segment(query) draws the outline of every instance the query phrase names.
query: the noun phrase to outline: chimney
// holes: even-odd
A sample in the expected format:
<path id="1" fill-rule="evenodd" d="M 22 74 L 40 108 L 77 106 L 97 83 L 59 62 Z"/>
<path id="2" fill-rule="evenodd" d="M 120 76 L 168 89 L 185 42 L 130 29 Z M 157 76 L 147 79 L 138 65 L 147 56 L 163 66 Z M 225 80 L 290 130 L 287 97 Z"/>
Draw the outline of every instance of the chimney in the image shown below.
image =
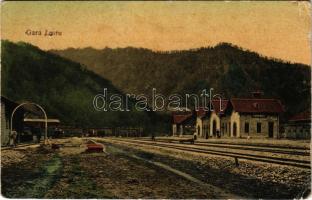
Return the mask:
<path id="1" fill-rule="evenodd" d="M 263 93 L 263 92 L 258 90 L 253 92 L 252 93 L 252 97 L 255 98 L 261 98 Z"/>

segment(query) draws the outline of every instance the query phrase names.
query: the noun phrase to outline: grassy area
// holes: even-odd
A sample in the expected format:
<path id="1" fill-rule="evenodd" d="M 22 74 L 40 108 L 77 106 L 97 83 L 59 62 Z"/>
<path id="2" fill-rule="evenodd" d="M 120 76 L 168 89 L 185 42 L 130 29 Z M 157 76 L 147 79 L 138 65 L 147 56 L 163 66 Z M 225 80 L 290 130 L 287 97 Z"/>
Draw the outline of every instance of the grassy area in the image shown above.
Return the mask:
<path id="1" fill-rule="evenodd" d="M 8 168 L 3 169 L 2 182 L 2 193 L 5 197 L 10 198 L 43 198 L 45 194 L 49 189 L 58 179 L 61 173 L 62 164 L 59 156 L 55 154 L 52 157 L 49 155 L 45 158 L 43 154 L 36 155 L 36 161 L 39 162 L 34 162 L 30 158 L 23 162 L 18 165 L 11 166 Z"/>
<path id="2" fill-rule="evenodd" d="M 55 184 L 53 188 L 51 188 L 45 196 L 45 198 L 115 198 L 114 196 L 105 190 L 98 188 L 94 180 L 88 176 L 88 173 L 81 168 L 81 160 L 80 155 L 73 155 L 62 158 L 65 165 L 62 176 L 60 180 Z M 91 154 L 87 156 L 92 156 Z"/>
<path id="3" fill-rule="evenodd" d="M 57 152 L 46 152 L 41 149 L 35 149 L 26 151 L 26 159 L 19 163 L 2 167 L 2 178 L 1 183 L 2 191 L 2 195 L 8 198 L 115 198 L 114 196 L 105 190 L 99 189 L 93 179 L 88 176 L 88 172 L 84 171 L 81 167 L 81 154 L 66 155 L 60 154 Z M 93 156 L 91 153 L 84 156 Z"/>

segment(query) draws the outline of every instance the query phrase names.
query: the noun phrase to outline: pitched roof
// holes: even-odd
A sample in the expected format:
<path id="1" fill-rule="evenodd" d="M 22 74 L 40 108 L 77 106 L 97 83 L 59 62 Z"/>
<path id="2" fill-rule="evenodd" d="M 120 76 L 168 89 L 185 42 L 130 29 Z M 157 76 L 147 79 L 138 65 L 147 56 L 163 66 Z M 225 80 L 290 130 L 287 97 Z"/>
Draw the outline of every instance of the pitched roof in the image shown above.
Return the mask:
<path id="1" fill-rule="evenodd" d="M 247 113 L 279 113 L 284 112 L 284 109 L 280 101 L 276 99 L 247 99 L 233 98 L 232 100 L 231 98 L 231 103 L 233 107 L 233 108 L 236 112 Z"/>
<path id="2" fill-rule="evenodd" d="M 212 100 L 213 111 L 214 111 L 218 114 L 223 114 L 227 107 L 228 107 L 228 102 L 230 101 L 222 99 L 220 102 L 220 100 Z M 221 102 L 221 105 L 220 103 Z"/>
<path id="3" fill-rule="evenodd" d="M 33 114 L 37 116 L 40 115 L 42 115 L 42 111 L 37 107 L 32 105 L 26 104 L 22 106 L 21 107 L 20 109 L 26 112 L 28 112 L 28 116 L 30 114 Z M 4 104 L 11 107 L 11 111 L 10 112 L 19 105 L 21 104 L 10 99 L 9 98 L 2 95 L 1 96 L 1 103 L 5 103 Z"/>
<path id="4" fill-rule="evenodd" d="M 289 117 L 289 121 L 295 122 L 298 121 L 307 121 L 311 120 L 311 112 L 310 110 L 306 110 L 306 111 L 299 113 L 295 115 L 290 118 Z"/>
<path id="5" fill-rule="evenodd" d="M 6 97 L 1 95 L 1 102 L 6 103 L 4 104 L 9 104 L 17 106 L 19 104 Z"/>
<path id="6" fill-rule="evenodd" d="M 199 107 L 197 111 L 196 112 L 197 117 L 200 117 L 201 118 L 206 116 L 209 112 L 214 111 L 218 114 L 224 114 L 224 112 L 226 109 L 228 105 L 229 100 L 222 99 L 221 101 L 215 99 L 211 101 L 212 106 L 211 110 L 205 110 L 205 108 L 203 107 Z M 221 102 L 221 105 L 220 103 Z"/>
<path id="7" fill-rule="evenodd" d="M 192 113 L 186 113 L 184 114 L 173 114 L 173 123 L 176 124 L 180 124 L 184 122 L 186 120 L 192 117 Z"/>
<path id="8" fill-rule="evenodd" d="M 200 117 L 201 118 L 205 116 L 208 111 L 206 111 L 204 107 L 199 107 L 197 111 L 196 112 L 197 117 Z"/>

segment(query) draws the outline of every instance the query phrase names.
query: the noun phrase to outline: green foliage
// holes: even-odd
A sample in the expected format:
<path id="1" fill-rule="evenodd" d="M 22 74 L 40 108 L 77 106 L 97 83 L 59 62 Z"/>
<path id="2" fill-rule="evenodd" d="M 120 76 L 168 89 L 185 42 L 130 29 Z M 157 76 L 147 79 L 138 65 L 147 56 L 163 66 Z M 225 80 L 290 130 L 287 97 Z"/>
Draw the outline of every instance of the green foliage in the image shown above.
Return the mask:
<path id="1" fill-rule="evenodd" d="M 234 64 L 235 65 L 231 64 L 233 65 L 230 65 L 227 73 L 222 77 L 223 79 L 222 84 L 222 88 L 229 91 L 233 91 L 231 92 L 238 95 L 241 95 L 246 92 L 245 87 L 247 82 L 246 77 L 242 68 L 241 67 Z"/>
<path id="2" fill-rule="evenodd" d="M 37 102 L 45 108 L 50 118 L 56 117 L 60 119 L 62 123 L 79 127 L 86 127 L 135 126 L 142 126 L 148 129 L 152 124 L 148 113 L 144 112 L 136 112 L 133 108 L 134 102 L 130 101 L 130 112 L 112 112 L 96 111 L 93 107 L 93 99 L 95 95 L 102 92 L 104 88 L 108 88 L 109 94 L 123 94 L 108 81 L 88 70 L 82 65 L 53 54 L 45 52 L 27 43 L 14 43 L 7 41 L 2 41 L 2 69 L 1 73 L 2 77 L 2 94 L 18 102 L 25 101 Z"/>
<path id="3" fill-rule="evenodd" d="M 165 95 L 174 93 L 197 92 L 204 87 L 213 87 L 215 93 L 221 93 L 229 97 L 250 96 L 251 92 L 258 89 L 263 90 L 265 96 L 280 99 L 287 109 L 287 114 L 291 114 L 310 107 L 310 67 L 302 64 L 292 64 L 284 62 L 280 60 L 263 57 L 255 53 L 227 43 L 222 43 L 214 47 L 208 47 L 189 50 L 166 52 L 154 52 L 147 49 L 125 48 L 96 50 L 91 48 L 79 49 L 56 50 L 52 51 L 57 54 L 83 64 L 89 69 L 112 82 L 116 86 L 125 92 L 139 94 L 150 94 L 153 87 Z"/>

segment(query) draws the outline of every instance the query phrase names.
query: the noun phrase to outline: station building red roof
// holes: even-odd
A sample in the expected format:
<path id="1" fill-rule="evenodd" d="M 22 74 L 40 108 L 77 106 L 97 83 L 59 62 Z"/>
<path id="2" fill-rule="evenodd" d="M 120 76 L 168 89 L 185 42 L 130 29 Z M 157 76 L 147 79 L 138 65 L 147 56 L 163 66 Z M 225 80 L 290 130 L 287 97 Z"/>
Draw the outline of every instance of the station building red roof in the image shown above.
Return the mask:
<path id="1" fill-rule="evenodd" d="M 193 115 L 192 112 L 185 112 L 183 113 L 179 112 L 181 113 L 174 112 L 176 113 L 172 113 L 173 123 L 176 124 L 180 124 L 187 120 L 188 118 L 189 120 L 192 116 Z"/>
<path id="2" fill-rule="evenodd" d="M 233 107 L 233 108 L 236 112 L 245 113 L 279 113 L 284 112 L 284 109 L 280 101 L 276 99 L 247 99 L 237 98 L 233 98 L 232 100 L 231 98 L 231 103 Z"/>
<path id="3" fill-rule="evenodd" d="M 197 111 L 196 112 L 197 117 L 200 117 L 201 118 L 205 116 L 208 111 L 207 110 L 206 111 L 204 107 L 199 107 Z"/>
<path id="4" fill-rule="evenodd" d="M 212 110 L 208 110 L 210 109 L 209 105 L 206 109 L 203 107 L 199 107 L 197 111 L 196 110 L 197 117 L 199 117 L 201 118 L 206 116 L 209 112 L 214 111 L 218 114 L 223 114 L 226 109 L 228 105 L 228 103 L 229 101 L 224 99 L 216 100 L 216 99 L 211 101 L 212 106 Z"/>
<path id="5" fill-rule="evenodd" d="M 229 101 L 224 99 L 220 100 L 215 100 L 217 99 L 213 100 L 212 101 L 213 110 L 218 114 L 223 114 L 227 108 L 228 106 Z"/>
<path id="6" fill-rule="evenodd" d="M 311 111 L 307 110 L 306 111 L 299 113 L 295 115 L 290 118 L 289 117 L 289 121 L 294 122 L 303 121 L 307 121 L 311 120 Z"/>

